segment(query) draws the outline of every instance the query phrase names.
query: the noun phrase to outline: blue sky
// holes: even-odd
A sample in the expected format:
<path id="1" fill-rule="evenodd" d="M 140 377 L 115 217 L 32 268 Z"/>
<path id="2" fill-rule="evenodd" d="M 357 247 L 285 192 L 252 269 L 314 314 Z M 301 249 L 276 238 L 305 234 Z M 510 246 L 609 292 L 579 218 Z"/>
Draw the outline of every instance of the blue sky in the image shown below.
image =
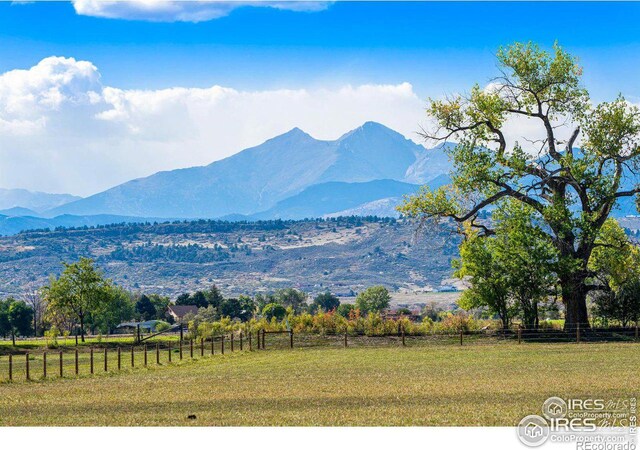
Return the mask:
<path id="1" fill-rule="evenodd" d="M 77 15 L 70 3 L 45 2 L 15 5 L 0 2 L 0 72 L 20 67 L 28 68 L 44 57 L 57 55 L 89 60 L 99 67 L 105 83 L 126 88 L 156 88 L 180 85 L 207 86 L 215 84 L 252 89 L 350 83 L 382 83 L 411 82 L 419 93 L 433 95 L 440 91 L 458 90 L 476 81 L 485 81 L 494 73 L 492 55 L 499 45 L 516 41 L 532 40 L 548 46 L 556 40 L 579 56 L 586 67 L 585 80 L 596 96 L 609 97 L 620 90 L 631 96 L 640 97 L 640 57 L 640 3 L 574 3 L 529 2 L 511 3 L 336 2 L 323 11 L 304 13 L 263 8 L 240 8 L 221 18 L 198 23 L 180 22 L 168 23 L 107 19 Z"/>
<path id="2" fill-rule="evenodd" d="M 532 40 L 549 49 L 556 40 L 579 58 L 584 68 L 584 81 L 595 101 L 612 100 L 620 91 L 631 101 L 640 105 L 640 3 L 462 2 L 349 2 L 281 3 L 265 1 L 265 7 L 230 7 L 228 3 L 166 2 L 149 7 L 147 3 L 76 0 L 72 2 L 41 2 L 14 4 L 0 0 L 0 159 L 0 187 L 89 195 L 128 180 L 163 170 L 208 164 L 298 126 L 319 139 L 333 139 L 369 120 L 379 121 L 418 142 L 427 98 L 465 91 L 474 83 L 486 84 L 496 73 L 494 53 L 500 45 Z M 529 129 L 521 123 L 512 130 L 515 140 Z"/>

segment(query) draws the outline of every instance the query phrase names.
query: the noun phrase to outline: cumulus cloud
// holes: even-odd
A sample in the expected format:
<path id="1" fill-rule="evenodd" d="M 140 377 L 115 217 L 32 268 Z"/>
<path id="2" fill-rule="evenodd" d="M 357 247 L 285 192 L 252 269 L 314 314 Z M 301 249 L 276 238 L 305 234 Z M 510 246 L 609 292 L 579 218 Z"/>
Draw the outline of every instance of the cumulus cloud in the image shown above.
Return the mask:
<path id="1" fill-rule="evenodd" d="M 88 16 L 116 19 L 137 20 L 160 22 L 203 22 L 226 16 L 235 9 L 242 7 L 262 7 L 296 11 L 318 11 L 326 9 L 331 2 L 315 1 L 270 1 L 266 0 L 260 1 L 170 1 L 146 0 L 117 1 L 101 0 L 73 0 L 73 5 L 77 14 Z"/>
<path id="2" fill-rule="evenodd" d="M 298 126 L 318 139 L 333 139 L 369 120 L 378 121 L 418 141 L 416 133 L 424 113 L 424 102 L 416 94 L 411 84 L 342 86 L 337 88 L 289 89 L 246 91 L 220 86 L 205 88 L 178 87 L 158 90 L 131 90 L 102 85 L 99 69 L 89 62 L 60 57 L 49 57 L 27 70 L 14 70 L 0 75 L 0 171 L 1 187 L 24 187 L 36 190 L 90 194 L 136 177 L 145 176 L 157 171 L 211 163 Z"/>
<path id="3" fill-rule="evenodd" d="M 46 125 L 47 113 L 61 108 L 64 103 L 76 104 L 89 102 L 92 97 L 96 98 L 101 87 L 99 81 L 100 76 L 95 66 L 87 61 L 77 61 L 72 58 L 50 57 L 44 59 L 28 70 L 13 70 L 0 75 L 0 129 L 8 133 L 17 133 L 32 132 Z"/>

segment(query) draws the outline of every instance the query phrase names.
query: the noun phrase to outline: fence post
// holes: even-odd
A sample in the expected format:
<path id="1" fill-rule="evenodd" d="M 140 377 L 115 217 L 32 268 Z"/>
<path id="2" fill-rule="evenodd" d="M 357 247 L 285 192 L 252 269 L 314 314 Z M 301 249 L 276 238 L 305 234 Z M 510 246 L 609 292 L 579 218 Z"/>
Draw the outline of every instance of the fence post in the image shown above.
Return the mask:
<path id="1" fill-rule="evenodd" d="M 12 354 L 9 354 L 9 381 L 12 381 L 13 379 L 13 367 Z"/>
<path id="2" fill-rule="evenodd" d="M 257 344 L 257 348 L 258 350 L 261 349 L 260 331 L 261 330 L 257 330 L 256 332 Z"/>
<path id="3" fill-rule="evenodd" d="M 61 379 L 63 376 L 63 353 L 61 350 L 59 353 L 59 375 Z"/>
<path id="4" fill-rule="evenodd" d="M 293 329 L 289 330 L 290 338 L 290 348 L 293 349 L 294 345 L 293 334 L 293 330 L 291 330 Z"/>
<path id="5" fill-rule="evenodd" d="M 264 350 L 266 346 L 265 345 L 266 330 L 263 329 L 262 332 L 262 349 Z"/>
<path id="6" fill-rule="evenodd" d="M 29 352 L 27 352 L 25 356 L 26 356 L 26 379 L 29 380 L 30 380 L 30 376 L 29 357 Z"/>
<path id="7" fill-rule="evenodd" d="M 43 378 L 45 378 L 46 380 L 47 374 L 47 353 L 45 350 L 43 353 Z"/>
<path id="8" fill-rule="evenodd" d="M 576 334 L 576 342 L 579 343 L 580 341 L 580 325 L 581 324 L 577 323 Z"/>
<path id="9" fill-rule="evenodd" d="M 240 347 L 240 351 L 243 351 L 243 334 L 241 330 L 239 335 Z"/>
<path id="10" fill-rule="evenodd" d="M 460 333 L 460 344 L 462 347 L 463 343 L 463 331 L 461 328 Z"/>
<path id="11" fill-rule="evenodd" d="M 248 339 L 249 351 L 252 351 L 252 334 L 250 330 L 248 333 Z"/>
<path id="12" fill-rule="evenodd" d="M 132 368 L 135 367 L 135 355 L 134 351 L 135 347 L 133 345 L 131 348 L 131 366 Z"/>
<path id="13" fill-rule="evenodd" d="M 139 343 L 141 342 L 141 339 L 140 326 L 141 325 L 137 324 L 137 337 L 136 342 Z"/>
<path id="14" fill-rule="evenodd" d="M 160 363 L 160 356 L 159 343 L 156 343 L 156 364 L 159 365 Z"/>
<path id="15" fill-rule="evenodd" d="M 233 332 L 231 332 L 230 337 L 230 342 L 231 344 L 230 349 L 231 347 L 231 352 L 235 351 L 234 350 L 234 336 Z"/>
<path id="16" fill-rule="evenodd" d="M 201 338 L 200 343 L 201 357 L 204 357 L 204 340 L 205 339 Z"/>
<path id="17" fill-rule="evenodd" d="M 94 351 L 92 347 L 90 350 L 90 374 L 93 374 L 94 372 Z"/>
<path id="18" fill-rule="evenodd" d="M 147 344 L 144 344 L 144 350 L 143 348 L 144 354 L 144 366 L 146 367 L 148 363 L 148 359 Z"/>
<path id="19" fill-rule="evenodd" d="M 182 338 L 179 343 L 179 359 L 182 360 L 183 358 L 183 351 Z"/>
<path id="20" fill-rule="evenodd" d="M 518 332 L 517 330 L 518 336 L 518 344 L 521 344 L 522 328 L 522 327 L 519 323 L 518 328 Z"/>
<path id="21" fill-rule="evenodd" d="M 224 335 L 225 334 L 221 335 L 221 354 L 224 355 Z"/>
<path id="22" fill-rule="evenodd" d="M 215 355 L 214 354 L 214 337 L 212 334 L 211 339 L 211 356 Z"/>
<path id="23" fill-rule="evenodd" d="M 77 348 L 78 344 L 78 335 L 76 330 L 75 339 L 75 345 Z"/>
<path id="24" fill-rule="evenodd" d="M 193 359 L 193 339 L 191 339 L 190 342 L 190 358 Z"/>
<path id="25" fill-rule="evenodd" d="M 347 348 L 348 346 L 348 333 L 345 329 L 344 338 L 344 347 Z"/>
<path id="26" fill-rule="evenodd" d="M 172 353 L 171 344 L 169 341 L 168 346 L 168 362 L 171 363 L 172 361 Z"/>
<path id="27" fill-rule="evenodd" d="M 121 347 L 118 346 L 117 351 L 117 363 L 118 371 L 122 370 L 121 369 Z"/>
<path id="28" fill-rule="evenodd" d="M 75 375 L 78 376 L 79 374 L 79 357 L 78 350 L 76 347 L 75 352 Z"/>
<path id="29" fill-rule="evenodd" d="M 402 342 L 402 346 L 406 346 L 405 339 L 405 330 L 403 325 L 401 331 Z"/>

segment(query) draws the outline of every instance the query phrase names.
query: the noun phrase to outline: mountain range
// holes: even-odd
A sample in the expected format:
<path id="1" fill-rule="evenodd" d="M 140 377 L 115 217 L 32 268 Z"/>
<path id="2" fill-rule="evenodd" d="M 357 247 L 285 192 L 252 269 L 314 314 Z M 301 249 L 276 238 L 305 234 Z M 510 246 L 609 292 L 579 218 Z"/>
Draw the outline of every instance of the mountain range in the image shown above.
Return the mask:
<path id="1" fill-rule="evenodd" d="M 182 219 L 218 218 L 232 220 L 294 219 L 360 215 L 397 216 L 396 208 L 404 195 L 414 193 L 422 183 L 434 187 L 447 184 L 452 166 L 446 151 L 454 144 L 446 142 L 430 150 L 379 123 L 367 122 L 335 140 L 318 140 L 298 128 L 209 165 L 159 172 L 147 177 L 132 180 L 86 198 L 80 198 L 65 194 L 50 194 L 20 190 L 0 189 L 0 234 L 12 234 L 25 229 L 99 225 L 133 221 L 146 222 Z M 622 216 L 636 213 L 633 200 L 625 199 L 613 215 Z"/>
<path id="2" fill-rule="evenodd" d="M 49 211 L 50 215 L 68 214 L 79 215 L 107 214 L 148 217 L 214 218 L 235 214 L 250 216 L 256 214 L 270 218 L 268 211 L 275 207 L 277 212 L 279 202 L 300 194 L 310 187 L 332 182 L 353 183 L 365 183 L 377 180 L 393 180 L 401 182 L 421 183 L 440 175 L 425 161 L 431 153 L 440 162 L 444 156 L 442 149 L 429 151 L 398 133 L 378 123 L 369 122 L 333 141 L 317 140 L 298 128 L 207 166 L 160 172 L 145 178 L 133 180 L 92 196 L 65 204 Z M 360 196 L 367 187 L 378 189 L 378 185 L 352 187 L 348 191 Z M 316 216 L 335 211 L 317 210 L 308 207 L 304 213 Z M 337 193 L 336 184 L 325 188 Z M 379 199 L 386 196 L 378 190 L 378 197 L 366 201 Z"/>
<path id="3" fill-rule="evenodd" d="M 318 140 L 298 128 L 227 158 L 205 166 L 165 171 L 130 181 L 85 198 L 69 196 L 62 198 L 54 197 L 58 202 L 43 208 L 41 202 L 0 201 L 0 229 L 0 234 L 11 234 L 24 229 L 109 223 L 108 219 L 118 222 L 138 219 L 144 221 L 174 219 L 218 218 L 251 220 L 280 218 L 295 219 L 327 216 L 342 213 L 374 211 L 379 215 L 396 215 L 395 207 L 404 195 L 413 193 L 424 183 L 445 184 L 450 166 L 445 150 L 448 143 L 429 150 L 379 123 L 368 122 L 333 141 Z"/>

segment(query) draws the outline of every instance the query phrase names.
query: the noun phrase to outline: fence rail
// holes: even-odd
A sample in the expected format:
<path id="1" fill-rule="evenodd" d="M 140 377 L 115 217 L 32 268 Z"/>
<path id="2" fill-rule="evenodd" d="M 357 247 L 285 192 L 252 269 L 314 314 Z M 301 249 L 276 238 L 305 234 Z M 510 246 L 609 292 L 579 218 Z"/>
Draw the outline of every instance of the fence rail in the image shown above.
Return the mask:
<path id="1" fill-rule="evenodd" d="M 640 342 L 637 327 L 601 328 L 558 330 L 486 330 L 423 334 L 411 334 L 402 329 L 393 334 L 367 334 L 360 332 L 349 332 L 295 333 L 291 330 L 277 331 L 257 330 L 214 336 L 205 339 L 173 341 L 169 340 L 133 345 L 119 345 L 115 347 L 110 344 L 24 351 L 20 352 L 15 351 L 0 356 L 0 382 L 71 378 L 119 372 L 138 368 L 159 367 L 179 363 L 184 360 L 196 360 L 215 357 L 238 351 L 301 349 L 319 347 L 413 347 L 433 345 L 453 345 L 457 346 L 508 343 L 518 344 L 535 343 L 564 343 L 573 342 L 577 344 L 595 342 Z"/>

